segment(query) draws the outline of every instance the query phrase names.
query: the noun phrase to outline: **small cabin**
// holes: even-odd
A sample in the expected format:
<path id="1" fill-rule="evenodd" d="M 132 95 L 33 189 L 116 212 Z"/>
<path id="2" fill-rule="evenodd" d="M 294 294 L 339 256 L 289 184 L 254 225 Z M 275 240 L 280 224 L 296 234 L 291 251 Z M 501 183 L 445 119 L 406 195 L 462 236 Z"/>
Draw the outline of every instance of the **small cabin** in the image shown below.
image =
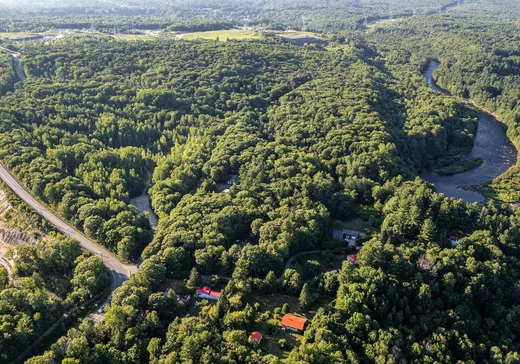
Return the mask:
<path id="1" fill-rule="evenodd" d="M 260 332 L 256 331 L 255 331 L 250 334 L 250 338 L 252 342 L 256 342 L 256 343 L 260 344 L 263 338 L 263 336 Z"/>
<path id="2" fill-rule="evenodd" d="M 304 332 L 308 323 L 308 320 L 304 318 L 295 316 L 290 314 L 285 314 L 287 315 L 284 315 L 281 322 L 282 326 L 282 330 L 286 331 L 287 330 L 300 334 Z"/>
<path id="3" fill-rule="evenodd" d="M 345 230 L 334 230 L 333 233 L 333 238 L 347 241 L 351 247 L 355 247 L 359 238 L 361 232 L 357 231 L 344 229 Z"/>

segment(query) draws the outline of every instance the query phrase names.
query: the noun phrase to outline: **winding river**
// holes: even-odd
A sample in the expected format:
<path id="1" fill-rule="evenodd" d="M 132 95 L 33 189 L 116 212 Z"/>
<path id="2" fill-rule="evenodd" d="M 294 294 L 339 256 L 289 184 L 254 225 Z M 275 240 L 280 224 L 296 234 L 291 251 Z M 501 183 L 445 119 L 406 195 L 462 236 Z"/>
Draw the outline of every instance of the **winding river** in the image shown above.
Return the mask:
<path id="1" fill-rule="evenodd" d="M 475 137 L 474 146 L 470 152 L 461 154 L 460 158 L 482 158 L 483 162 L 480 166 L 471 170 L 461 173 L 449 176 L 440 176 L 431 171 L 424 172 L 421 177 L 434 185 L 439 193 L 444 193 L 447 197 L 460 198 L 467 202 L 481 202 L 486 199 L 481 193 L 474 191 L 464 189 L 464 187 L 473 186 L 488 182 L 499 176 L 505 172 L 516 163 L 517 152 L 507 137 L 505 128 L 496 118 L 489 114 L 484 112 L 480 112 L 478 123 L 478 130 Z M 432 77 L 434 72 L 440 64 L 438 61 L 431 61 L 424 75 L 430 88 L 438 92 L 445 92 L 436 85 Z"/>

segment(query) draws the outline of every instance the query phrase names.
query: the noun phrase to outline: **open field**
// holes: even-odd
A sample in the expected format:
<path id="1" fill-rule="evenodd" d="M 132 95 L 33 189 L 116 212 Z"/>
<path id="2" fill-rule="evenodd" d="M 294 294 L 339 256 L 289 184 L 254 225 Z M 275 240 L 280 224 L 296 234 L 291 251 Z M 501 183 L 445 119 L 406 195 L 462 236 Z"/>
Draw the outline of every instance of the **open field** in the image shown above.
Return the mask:
<path id="1" fill-rule="evenodd" d="M 318 38 L 316 39 L 322 38 L 320 34 L 311 32 L 296 31 L 292 31 L 288 30 L 290 31 L 278 32 L 273 33 L 275 34 L 284 37 L 301 37 Z"/>
<path id="2" fill-rule="evenodd" d="M 200 32 L 188 33 L 180 35 L 180 38 L 188 40 L 202 39 L 209 40 L 214 40 L 218 39 L 222 41 L 225 41 L 229 39 L 238 39 L 236 40 L 245 39 L 259 39 L 262 37 L 262 33 L 253 30 L 233 29 L 228 30 L 222 30 L 216 31 Z"/>
<path id="3" fill-rule="evenodd" d="M 8 38 L 6 39 L 18 38 L 35 37 L 43 35 L 43 34 L 47 35 L 55 35 L 56 33 L 57 32 L 41 33 L 20 32 L 0 32 L 0 38 Z"/>

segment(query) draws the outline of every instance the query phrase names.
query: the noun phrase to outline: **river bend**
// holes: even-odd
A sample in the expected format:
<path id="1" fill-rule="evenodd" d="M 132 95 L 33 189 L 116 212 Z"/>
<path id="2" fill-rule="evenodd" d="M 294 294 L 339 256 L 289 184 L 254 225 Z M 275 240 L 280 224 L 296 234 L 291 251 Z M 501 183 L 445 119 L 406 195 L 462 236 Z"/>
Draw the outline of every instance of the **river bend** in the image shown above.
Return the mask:
<path id="1" fill-rule="evenodd" d="M 464 189 L 464 187 L 479 185 L 490 181 L 506 172 L 512 166 L 516 163 L 517 152 L 512 144 L 506 136 L 506 130 L 502 124 L 494 117 L 491 114 L 481 111 L 479 116 L 478 127 L 474 142 L 474 146 L 471 151 L 460 155 L 460 157 L 465 159 L 476 158 L 482 158 L 483 162 L 480 166 L 468 171 L 449 176 L 440 176 L 431 171 L 424 172 L 421 177 L 434 185 L 439 193 L 444 193 L 447 197 L 461 198 L 466 202 L 481 202 L 486 199 L 481 193 L 474 191 Z M 441 63 L 435 61 L 431 61 L 424 75 L 430 88 L 438 92 L 445 92 L 437 86 L 433 80 L 433 73 Z"/>

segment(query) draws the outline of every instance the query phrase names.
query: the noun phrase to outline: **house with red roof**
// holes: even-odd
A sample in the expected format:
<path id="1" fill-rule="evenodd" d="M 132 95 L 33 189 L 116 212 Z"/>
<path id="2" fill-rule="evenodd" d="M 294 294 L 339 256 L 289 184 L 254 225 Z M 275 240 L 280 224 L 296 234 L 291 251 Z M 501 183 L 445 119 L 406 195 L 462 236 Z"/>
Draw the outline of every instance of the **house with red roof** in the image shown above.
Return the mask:
<path id="1" fill-rule="evenodd" d="M 250 336 L 251 341 L 253 341 L 259 344 L 262 340 L 263 336 L 260 332 L 256 331 L 255 331 L 251 333 Z"/>
<path id="2" fill-rule="evenodd" d="M 282 330 L 289 330 L 298 333 L 303 333 L 308 323 L 308 320 L 304 318 L 295 316 L 290 314 L 285 314 L 287 315 L 284 315 L 281 322 L 282 326 Z"/>
<path id="3" fill-rule="evenodd" d="M 194 297 L 199 298 L 211 300 L 218 300 L 221 294 L 221 292 L 219 291 L 211 290 L 210 287 L 207 286 L 200 288 L 199 287 L 196 291 Z"/>
<path id="4" fill-rule="evenodd" d="M 357 264 L 357 255 L 353 255 L 355 254 L 352 255 L 348 255 L 347 258 L 349 261 L 355 264 Z"/>

